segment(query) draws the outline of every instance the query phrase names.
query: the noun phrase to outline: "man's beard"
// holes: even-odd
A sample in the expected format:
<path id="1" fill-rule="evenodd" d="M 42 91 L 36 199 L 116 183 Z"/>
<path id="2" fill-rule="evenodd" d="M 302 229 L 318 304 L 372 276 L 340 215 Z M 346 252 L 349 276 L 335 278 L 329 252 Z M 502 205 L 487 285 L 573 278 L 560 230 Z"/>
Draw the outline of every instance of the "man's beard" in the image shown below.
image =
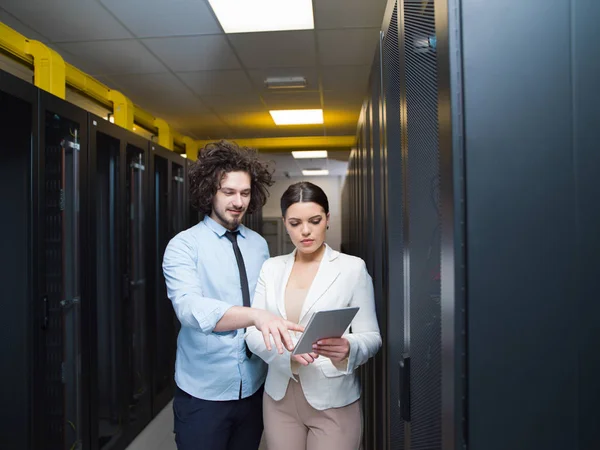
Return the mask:
<path id="1" fill-rule="evenodd" d="M 243 208 L 241 211 L 242 213 L 239 218 L 235 217 L 230 218 L 232 219 L 228 219 L 223 215 L 221 215 L 219 211 L 215 209 L 214 213 L 221 222 L 226 225 L 227 228 L 231 228 L 232 229 L 237 228 L 240 224 L 245 214 Z"/>

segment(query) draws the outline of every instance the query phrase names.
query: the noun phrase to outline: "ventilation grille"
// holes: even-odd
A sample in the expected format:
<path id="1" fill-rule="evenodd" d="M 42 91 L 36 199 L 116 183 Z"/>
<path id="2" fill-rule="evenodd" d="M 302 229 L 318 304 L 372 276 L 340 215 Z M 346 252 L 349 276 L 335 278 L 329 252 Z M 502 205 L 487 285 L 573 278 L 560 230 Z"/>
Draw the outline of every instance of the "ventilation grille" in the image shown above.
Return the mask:
<path id="1" fill-rule="evenodd" d="M 441 340 L 440 277 L 440 232 L 439 175 L 437 63 L 434 1 L 404 0 L 404 19 L 406 70 L 409 223 L 410 227 L 409 243 L 411 262 L 411 280 L 410 293 L 412 381 L 411 392 L 412 419 L 411 430 L 411 450 L 429 450 L 441 448 Z"/>
<path id="2" fill-rule="evenodd" d="M 387 249 L 394 261 L 394 274 L 385 280 L 389 295 L 388 317 L 392 319 L 388 324 L 388 344 L 389 400 L 390 421 L 389 438 L 389 449 L 401 450 L 405 448 L 404 426 L 398 402 L 400 395 L 398 382 L 399 378 L 399 362 L 402 358 L 404 350 L 404 301 L 402 249 L 397 245 L 403 242 L 403 233 L 402 220 L 396 223 L 391 222 L 388 228 L 388 242 L 392 242 L 390 232 L 395 234 L 394 240 L 395 246 Z M 400 106 L 400 71 L 398 29 L 398 10 L 396 4 L 383 44 L 383 69 L 386 123 L 387 169 L 387 191 L 388 210 L 385 216 L 389 218 L 393 211 L 395 221 L 403 210 L 402 198 L 401 155 Z M 385 256 L 386 260 L 391 262 L 391 258 Z M 388 271 L 384 270 L 386 276 Z"/>
<path id="3" fill-rule="evenodd" d="M 64 392 L 62 377 L 63 343 L 62 311 L 60 303 L 62 299 L 63 284 L 62 231 L 63 224 L 62 214 L 63 193 L 61 184 L 62 174 L 62 148 L 58 146 L 48 146 L 45 153 L 45 224 L 44 228 L 46 291 L 48 298 L 48 327 L 44 333 L 45 345 L 45 353 L 44 388 L 46 419 L 45 417 L 46 443 L 49 448 L 60 448 L 63 442 Z"/>

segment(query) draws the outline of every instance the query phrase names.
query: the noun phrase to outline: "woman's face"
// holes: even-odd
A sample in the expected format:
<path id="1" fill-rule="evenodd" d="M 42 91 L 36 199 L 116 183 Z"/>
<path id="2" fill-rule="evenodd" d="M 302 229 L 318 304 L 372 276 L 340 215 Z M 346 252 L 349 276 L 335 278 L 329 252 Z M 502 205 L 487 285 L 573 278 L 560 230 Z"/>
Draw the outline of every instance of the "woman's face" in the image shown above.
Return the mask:
<path id="1" fill-rule="evenodd" d="M 306 254 L 312 253 L 321 248 L 326 238 L 326 232 L 329 220 L 329 216 L 319 204 L 311 202 L 300 202 L 291 205 L 287 210 L 286 214 L 283 218 L 286 229 L 290 237 L 298 252 Z"/>

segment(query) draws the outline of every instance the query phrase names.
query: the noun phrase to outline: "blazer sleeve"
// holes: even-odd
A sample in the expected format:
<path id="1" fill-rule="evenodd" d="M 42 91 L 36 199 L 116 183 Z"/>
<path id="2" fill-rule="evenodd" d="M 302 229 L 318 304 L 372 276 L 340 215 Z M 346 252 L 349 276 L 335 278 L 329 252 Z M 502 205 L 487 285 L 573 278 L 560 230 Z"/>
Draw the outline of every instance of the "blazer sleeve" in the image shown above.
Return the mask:
<path id="1" fill-rule="evenodd" d="M 382 344 L 382 342 L 375 309 L 374 294 L 372 279 L 368 272 L 364 261 L 362 261 L 360 272 L 356 286 L 349 306 L 357 306 L 360 308 L 351 325 L 351 332 L 344 336 L 349 342 L 350 346 L 347 367 L 342 367 L 338 364 L 335 364 L 336 368 L 345 374 L 350 374 L 360 366 L 365 363 L 378 352 Z"/>
<path id="2" fill-rule="evenodd" d="M 250 351 L 259 357 L 269 365 L 269 370 L 276 370 L 294 379 L 291 367 L 291 353 L 284 347 L 284 352 L 280 356 L 272 336 L 270 336 L 271 342 L 271 351 L 267 351 L 262 332 L 252 325 L 247 330 L 245 338 Z M 267 306 L 267 283 L 273 283 L 272 272 L 268 269 L 269 261 L 266 261 L 262 266 L 255 292 L 252 307 L 262 309 L 269 309 Z M 298 339 L 292 335 L 294 346 Z M 271 312 L 278 313 L 271 310 Z"/>

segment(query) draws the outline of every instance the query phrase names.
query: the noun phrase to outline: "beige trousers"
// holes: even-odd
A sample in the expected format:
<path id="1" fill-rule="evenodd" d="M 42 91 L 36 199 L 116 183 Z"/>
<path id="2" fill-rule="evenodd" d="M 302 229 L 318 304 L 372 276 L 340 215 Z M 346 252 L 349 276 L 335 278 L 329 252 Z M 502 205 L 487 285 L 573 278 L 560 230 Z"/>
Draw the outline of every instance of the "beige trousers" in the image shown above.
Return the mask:
<path id="1" fill-rule="evenodd" d="M 275 402 L 265 391 L 263 398 L 264 434 L 268 450 L 359 450 L 361 443 L 361 421 L 360 400 L 344 407 L 321 410 L 314 409 L 306 400 L 300 383 L 290 380 L 284 399 Z"/>

